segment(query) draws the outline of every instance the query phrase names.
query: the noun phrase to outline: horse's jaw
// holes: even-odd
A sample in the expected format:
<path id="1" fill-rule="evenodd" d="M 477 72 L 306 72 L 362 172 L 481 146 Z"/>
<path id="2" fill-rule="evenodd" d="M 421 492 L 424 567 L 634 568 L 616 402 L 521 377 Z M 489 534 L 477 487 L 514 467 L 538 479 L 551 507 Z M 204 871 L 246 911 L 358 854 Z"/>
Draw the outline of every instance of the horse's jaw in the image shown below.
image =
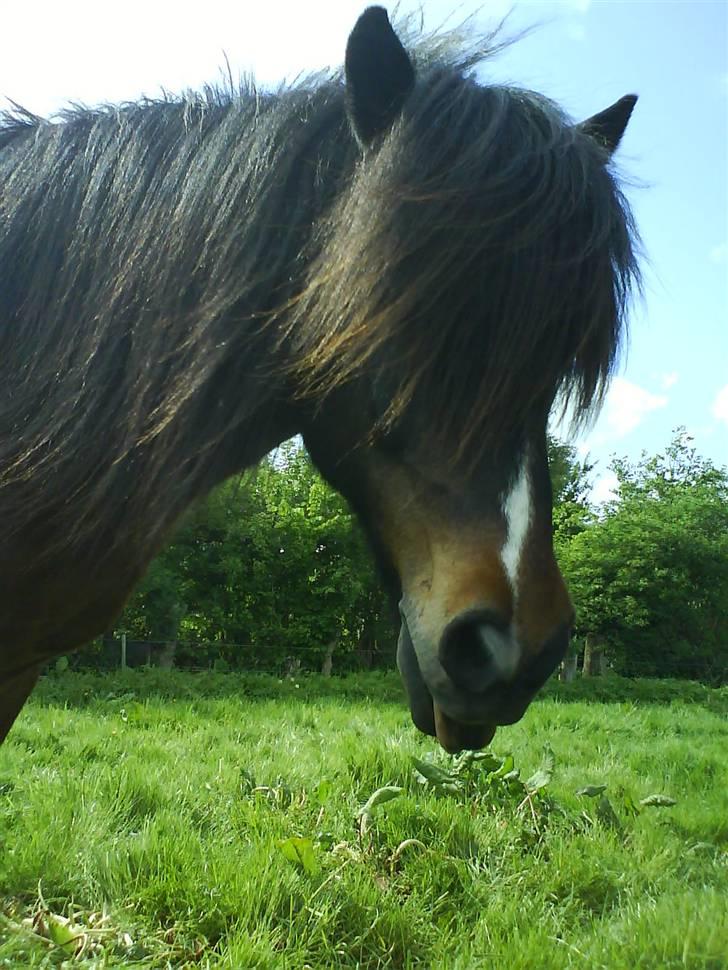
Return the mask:
<path id="1" fill-rule="evenodd" d="M 451 718 L 433 698 L 422 676 L 406 622 L 402 620 L 397 652 L 397 664 L 407 692 L 412 719 L 416 727 L 425 734 L 436 737 L 443 748 L 450 753 L 456 753 L 463 750 L 476 750 L 487 746 L 495 735 L 496 725 L 489 723 L 463 723 Z"/>

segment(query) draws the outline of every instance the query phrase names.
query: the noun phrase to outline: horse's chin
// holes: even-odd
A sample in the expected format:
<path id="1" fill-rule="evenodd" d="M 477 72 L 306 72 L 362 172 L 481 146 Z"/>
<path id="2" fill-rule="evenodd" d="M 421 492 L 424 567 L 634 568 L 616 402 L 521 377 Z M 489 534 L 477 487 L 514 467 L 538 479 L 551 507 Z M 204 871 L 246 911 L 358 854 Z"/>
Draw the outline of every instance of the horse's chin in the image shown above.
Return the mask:
<path id="1" fill-rule="evenodd" d="M 397 653 L 397 662 L 408 696 L 412 719 L 416 727 L 423 733 L 437 738 L 444 750 L 452 754 L 465 750 L 477 750 L 489 744 L 496 732 L 496 725 L 487 723 L 477 724 L 459 722 L 450 717 L 433 699 L 422 677 L 412 642 L 405 622 L 403 620 L 400 631 Z"/>
<path id="2" fill-rule="evenodd" d="M 464 750 L 478 750 L 487 746 L 494 737 L 496 730 L 496 725 L 490 724 L 466 724 L 458 722 L 449 717 L 437 704 L 433 702 L 433 711 L 435 727 L 435 734 L 440 744 L 447 752 L 454 754 Z"/>

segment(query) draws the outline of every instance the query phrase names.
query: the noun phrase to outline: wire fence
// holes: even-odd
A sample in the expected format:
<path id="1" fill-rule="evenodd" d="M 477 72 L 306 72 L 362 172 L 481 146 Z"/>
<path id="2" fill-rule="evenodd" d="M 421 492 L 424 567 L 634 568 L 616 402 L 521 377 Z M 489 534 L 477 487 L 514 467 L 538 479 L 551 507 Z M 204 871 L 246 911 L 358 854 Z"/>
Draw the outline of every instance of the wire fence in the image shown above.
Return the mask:
<path id="1" fill-rule="evenodd" d="M 681 655 L 662 655 L 658 658 L 650 659 L 627 657 L 616 660 L 605 657 L 600 669 L 592 672 L 589 676 L 596 676 L 614 673 L 631 678 L 652 677 L 694 680 L 719 686 L 728 683 L 728 664 L 724 657 L 714 659 L 701 656 L 692 658 Z M 578 663 L 574 672 L 576 676 L 585 676 L 582 664 Z"/>
<path id="2" fill-rule="evenodd" d="M 316 646 L 304 645 L 288 651 L 278 643 L 187 640 L 146 640 L 134 639 L 122 634 L 117 637 L 107 637 L 68 659 L 73 669 L 97 669 L 106 670 L 149 666 L 190 671 L 227 670 L 251 671 L 279 675 L 289 675 L 301 670 L 311 672 L 348 672 L 392 666 L 395 654 L 393 643 L 387 643 L 386 647 L 376 641 L 350 646 L 333 642 Z"/>
<path id="3" fill-rule="evenodd" d="M 318 647 L 302 647 L 285 654 L 281 651 L 281 645 L 244 642 L 173 640 L 138 640 L 122 635 L 114 638 L 108 637 L 94 650 L 86 650 L 69 659 L 72 668 L 108 670 L 149 666 L 198 672 L 214 670 L 221 672 L 232 670 L 265 673 L 281 676 L 293 676 L 299 672 L 343 673 L 394 666 L 394 649 L 391 643 L 383 646 L 376 642 L 341 648 L 335 643 Z M 693 680 L 720 686 L 728 683 L 728 652 L 724 651 L 717 658 L 703 655 L 692 656 L 666 650 L 656 657 L 633 657 L 628 654 L 613 658 L 605 651 L 596 670 L 592 669 L 589 676 L 613 673 L 632 678 L 651 677 Z M 570 661 L 566 660 L 560 677 L 567 680 L 584 676 L 583 655 L 579 654 Z"/>

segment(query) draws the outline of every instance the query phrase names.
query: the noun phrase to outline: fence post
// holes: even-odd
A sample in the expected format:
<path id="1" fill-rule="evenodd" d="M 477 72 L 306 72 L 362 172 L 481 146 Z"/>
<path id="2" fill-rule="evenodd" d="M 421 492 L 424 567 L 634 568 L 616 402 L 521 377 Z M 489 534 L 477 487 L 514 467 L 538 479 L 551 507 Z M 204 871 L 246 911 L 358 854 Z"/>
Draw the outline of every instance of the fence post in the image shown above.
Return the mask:
<path id="1" fill-rule="evenodd" d="M 126 669 L 126 658 L 127 636 L 125 631 L 121 635 L 121 669 Z"/>

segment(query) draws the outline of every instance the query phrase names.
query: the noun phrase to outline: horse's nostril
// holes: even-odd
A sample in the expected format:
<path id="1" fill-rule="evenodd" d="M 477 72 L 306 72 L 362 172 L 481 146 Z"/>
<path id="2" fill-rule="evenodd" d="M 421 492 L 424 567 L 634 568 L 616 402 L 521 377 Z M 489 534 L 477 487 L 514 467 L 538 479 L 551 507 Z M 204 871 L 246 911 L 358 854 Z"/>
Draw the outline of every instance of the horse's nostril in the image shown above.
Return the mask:
<path id="1" fill-rule="evenodd" d="M 478 627 L 478 635 L 494 669 L 498 675 L 498 679 L 509 681 L 513 679 L 520 659 L 520 653 L 518 645 L 508 632 L 504 632 L 495 627 L 480 623 Z"/>
<path id="2" fill-rule="evenodd" d="M 513 679 L 519 662 L 519 647 L 510 635 L 506 626 L 486 615 L 479 614 L 456 619 L 449 624 L 444 633 L 440 651 L 440 658 L 443 667 L 455 686 L 470 691 L 484 691 L 498 682 L 507 682 Z"/>

